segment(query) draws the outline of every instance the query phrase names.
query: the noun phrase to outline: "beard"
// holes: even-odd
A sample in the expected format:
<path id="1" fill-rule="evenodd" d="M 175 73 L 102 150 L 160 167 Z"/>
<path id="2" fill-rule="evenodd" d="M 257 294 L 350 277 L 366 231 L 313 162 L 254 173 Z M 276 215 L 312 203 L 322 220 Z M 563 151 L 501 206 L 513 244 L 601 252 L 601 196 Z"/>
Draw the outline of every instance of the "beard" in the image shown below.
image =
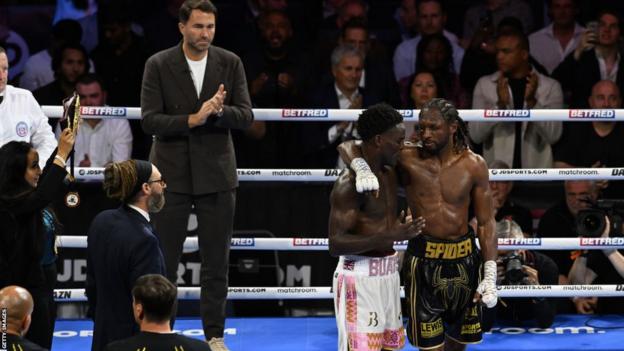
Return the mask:
<path id="1" fill-rule="evenodd" d="M 264 46 L 265 51 L 267 52 L 269 56 L 274 57 L 280 57 L 280 58 L 284 56 L 288 53 L 289 47 L 289 39 L 284 39 L 280 47 L 271 47 L 270 43 L 269 42 L 265 40 L 263 44 Z"/>
<path id="2" fill-rule="evenodd" d="M 157 213 L 162 210 L 165 204 L 165 199 L 164 192 L 159 192 L 161 193 L 155 193 L 149 196 L 148 201 L 148 212 L 153 213 Z"/>

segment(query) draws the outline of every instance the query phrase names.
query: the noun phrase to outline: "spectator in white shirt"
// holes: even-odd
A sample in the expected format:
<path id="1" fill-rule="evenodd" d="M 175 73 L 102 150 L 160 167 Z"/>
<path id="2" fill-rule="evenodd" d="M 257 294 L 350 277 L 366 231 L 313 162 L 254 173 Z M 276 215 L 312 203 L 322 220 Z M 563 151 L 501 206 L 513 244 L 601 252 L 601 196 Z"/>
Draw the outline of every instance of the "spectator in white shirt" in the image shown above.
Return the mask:
<path id="1" fill-rule="evenodd" d="M 31 91 L 31 92 L 50 83 L 55 79 L 52 67 L 52 58 L 53 54 L 67 43 L 79 43 L 82 37 L 82 29 L 79 23 L 74 20 L 66 19 L 58 22 L 53 26 L 49 41 L 49 46 L 45 49 L 38 52 L 30 56 L 25 64 L 22 75 L 19 80 L 20 87 Z M 92 61 L 89 66 L 92 73 L 94 70 Z"/>
<path id="2" fill-rule="evenodd" d="M 551 24 L 535 32 L 529 36 L 530 48 L 531 55 L 551 74 L 554 70 L 565 58 L 569 54 L 574 51 L 579 42 L 584 30 L 584 28 L 575 22 L 575 18 L 578 13 L 578 8 L 576 4 L 576 0 L 549 0 L 548 13 L 552 20 Z"/>
<path id="3" fill-rule="evenodd" d="M 131 158 L 132 144 L 133 139 L 129 124 L 126 119 L 84 119 L 77 134 L 74 149 L 74 165 L 81 167 L 103 167 L 112 162 L 121 162 Z M 81 106 L 105 106 L 107 94 L 102 81 L 96 74 L 88 73 L 79 78 L 76 84 L 76 90 L 80 97 Z M 57 124 L 56 134 L 60 136 L 60 129 Z"/>
<path id="4" fill-rule="evenodd" d="M 31 92 L 25 89 L 17 88 L 7 84 L 9 73 L 9 62 L 5 49 L 0 46 L 0 146 L 12 141 L 21 141 L 30 142 L 39 154 L 40 166 L 43 170 L 46 162 L 56 147 L 57 143 L 47 118 L 34 98 Z"/>
<path id="5" fill-rule="evenodd" d="M 417 59 L 416 55 L 417 47 L 423 35 L 427 35 L 441 33 L 450 41 L 453 51 L 452 55 L 455 71 L 459 74 L 464 53 L 464 50 L 458 44 L 458 38 L 452 33 L 444 30 L 447 18 L 440 0 L 423 0 L 418 3 L 417 9 L 418 11 L 418 30 L 420 34 L 413 38 L 402 42 L 395 50 L 393 60 L 394 71 L 397 82 L 404 78 L 408 77 L 414 73 Z"/>

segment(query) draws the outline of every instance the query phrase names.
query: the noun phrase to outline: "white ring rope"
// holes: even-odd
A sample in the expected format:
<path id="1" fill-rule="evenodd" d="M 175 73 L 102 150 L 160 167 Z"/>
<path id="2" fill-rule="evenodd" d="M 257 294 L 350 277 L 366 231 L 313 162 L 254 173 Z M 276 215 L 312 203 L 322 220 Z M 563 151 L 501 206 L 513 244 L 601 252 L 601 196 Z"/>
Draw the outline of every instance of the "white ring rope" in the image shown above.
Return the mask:
<path id="1" fill-rule="evenodd" d="M 494 110 L 472 109 L 463 109 L 458 111 L 463 120 L 468 122 L 481 121 L 495 122 L 500 121 L 610 121 L 624 121 L 624 109 L 546 109 L 524 110 Z M 362 110 L 353 109 L 349 110 L 333 109 L 253 109 L 254 119 L 261 121 L 347 121 L 356 121 Z M 120 118 L 129 119 L 141 119 L 141 112 L 139 107 L 81 106 L 81 116 L 86 119 L 95 118 L 116 119 Z M 41 106 L 43 113 L 52 118 L 60 118 L 63 114 L 62 106 Z M 417 121 L 419 110 L 397 110 L 402 114 L 406 121 Z"/>
<path id="2" fill-rule="evenodd" d="M 624 109 L 551 109 L 547 110 L 458 110 L 462 119 L 469 122 L 478 121 L 503 122 L 520 121 L 624 121 Z M 530 169 L 490 170 L 490 181 L 508 181 L 597 180 L 608 179 L 619 180 L 624 174 L 624 168 L 576 168 L 572 169 Z M 527 297 L 624 296 L 624 285 L 522 285 L 522 286 L 498 286 L 499 297 Z M 555 250 L 624 248 L 624 238 L 529 238 L 520 240 L 499 239 L 499 248 L 511 250 L 518 249 L 548 249 Z M 229 287 L 227 298 L 231 300 L 246 299 L 332 299 L 331 287 Z M 312 109 L 253 109 L 254 119 L 261 121 L 356 121 L 362 110 Z M 250 169 L 238 169 L 238 176 L 240 181 L 284 181 L 333 182 L 337 177 L 340 170 Z M 326 251 L 328 239 L 320 238 L 232 238 L 232 249 Z M 141 119 L 140 107 L 100 107 L 82 106 L 81 111 L 82 118 Z M 85 289 L 56 289 L 54 293 L 56 301 L 86 301 Z M 76 168 L 77 179 L 99 181 L 103 179 L 103 168 Z M 87 241 L 85 236 L 60 236 L 58 240 L 61 247 L 86 248 Z M 200 287 L 178 287 L 178 299 L 199 299 Z M 41 106 L 48 117 L 59 118 L 63 113 L 62 106 Z M 419 110 L 399 110 L 407 121 L 417 121 Z M 198 250 L 197 238 L 187 238 L 184 244 L 185 250 Z M 395 249 L 405 250 L 406 243 L 397 243 Z"/>
<path id="3" fill-rule="evenodd" d="M 550 298 L 559 297 L 624 297 L 624 285 L 507 285 L 498 287 L 498 297 L 546 297 Z M 307 299 L 333 299 L 331 287 L 229 287 L 227 299 L 232 300 Z M 86 301 L 85 289 L 55 289 L 54 294 L 55 301 L 62 302 Z M 198 300 L 200 296 L 200 287 L 178 287 L 178 300 Z M 401 297 L 405 296 L 404 289 L 401 287 Z"/>
<path id="4" fill-rule="evenodd" d="M 575 238 L 524 238 L 520 239 L 498 238 L 498 250 L 518 250 L 523 249 L 538 250 L 588 250 L 611 249 L 624 249 L 624 237 L 596 238 Z M 268 238 L 238 237 L 231 240 L 231 250 L 267 250 L 290 251 L 328 251 L 328 238 Z M 87 236 L 58 236 L 57 241 L 59 247 L 68 248 L 87 248 Z M 198 237 L 187 237 L 184 243 L 184 252 L 198 251 Z M 399 251 L 405 250 L 408 242 L 396 242 L 394 248 Z"/>
<path id="5" fill-rule="evenodd" d="M 524 285 L 520 286 L 499 286 L 499 297 L 563 297 L 586 296 L 624 296 L 624 285 L 543 285 L 537 286 Z M 498 248 L 507 250 L 524 249 L 549 249 L 560 250 L 583 249 L 607 249 L 624 248 L 624 238 L 528 238 L 526 239 L 498 239 Z M 330 287 L 230 287 L 228 293 L 228 299 L 234 300 L 255 299 L 329 299 L 333 298 Z M 328 238 L 232 238 L 231 248 L 237 250 L 323 251 L 327 251 Z M 56 301 L 86 301 L 83 289 L 56 289 L 55 296 Z M 85 236 L 59 236 L 59 246 L 67 248 L 86 248 L 87 241 Z M 200 288 L 192 287 L 179 287 L 178 292 L 178 299 L 199 299 Z M 184 244 L 184 250 L 198 250 L 198 237 L 188 237 Z M 395 246 L 396 250 L 406 250 L 406 242 L 397 242 Z"/>
<path id="6" fill-rule="evenodd" d="M 573 180 L 624 180 L 624 168 L 549 168 L 547 169 L 490 169 L 490 181 L 550 181 Z M 263 181 L 286 182 L 334 182 L 340 173 L 340 169 L 237 169 L 239 181 Z M 102 181 L 104 168 L 89 168 L 75 167 L 75 175 L 77 180 L 84 181 Z"/>

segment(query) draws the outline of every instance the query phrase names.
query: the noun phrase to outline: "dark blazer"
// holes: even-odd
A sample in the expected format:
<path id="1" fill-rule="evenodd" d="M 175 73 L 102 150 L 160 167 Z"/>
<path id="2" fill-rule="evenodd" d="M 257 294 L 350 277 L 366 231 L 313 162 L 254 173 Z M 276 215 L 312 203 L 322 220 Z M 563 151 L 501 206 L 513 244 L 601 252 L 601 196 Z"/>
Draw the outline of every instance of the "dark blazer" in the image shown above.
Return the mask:
<path id="1" fill-rule="evenodd" d="M 44 282 L 44 274 L 41 266 L 44 244 L 44 232 L 42 216 L 42 210 L 52 203 L 54 199 L 61 196 L 63 178 L 67 173 L 65 169 L 53 163 L 56 153 L 56 149 L 50 157 L 43 171 L 36 189 L 29 193 L 16 199 L 10 194 L 0 194 L 0 220 L 1 224 L 0 231 L 0 288 L 10 285 L 18 285 L 28 289 L 41 286 Z"/>
<path id="2" fill-rule="evenodd" d="M 299 132 L 303 155 L 304 160 L 302 166 L 308 168 L 335 168 L 338 157 L 338 153 L 336 148 L 342 141 L 339 139 L 330 144 L 328 138 L 328 131 L 337 121 L 330 122 L 316 122 L 300 123 L 301 126 Z M 312 95 L 308 102 L 309 108 L 328 109 L 339 109 L 339 103 L 334 84 L 333 78 L 331 82 L 327 82 Z M 367 89 L 358 89 L 362 97 L 362 108 L 366 108 L 374 104 L 382 102 L 383 98 L 375 92 Z"/>
<path id="3" fill-rule="evenodd" d="M 588 108 L 589 104 L 588 99 L 591 94 L 591 91 L 594 84 L 601 80 L 599 64 L 594 49 L 582 53 L 578 61 L 574 60 L 574 53 L 570 53 L 565 59 L 552 73 L 552 77 L 556 79 L 561 83 L 564 93 L 570 97 L 569 103 L 570 107 L 579 108 Z M 621 58 L 619 62 L 616 83 L 620 90 L 624 92 L 624 59 Z M 624 52 L 620 51 L 621 57 L 624 56 Z"/>
<path id="4" fill-rule="evenodd" d="M 233 189 L 238 186 L 234 148 L 229 128 L 244 129 L 251 125 L 253 118 L 245 74 L 241 61 L 235 54 L 215 46 L 209 47 L 202 89 L 199 100 L 191 77 L 190 69 L 180 45 L 160 52 L 148 59 L 145 68 L 141 93 L 142 125 L 145 132 L 156 136 L 150 155 L 150 161 L 157 166 L 167 181 L 168 191 L 195 195 L 211 193 Z M 205 125 L 190 129 L 188 125 L 188 116 L 198 111 L 204 101 L 209 100 L 217 91 L 222 82 L 227 92 L 222 117 L 210 116 Z"/>
<path id="5" fill-rule="evenodd" d="M 116 209 L 103 211 L 95 217 L 88 231 L 87 266 L 87 285 L 86 290 L 90 311 L 93 315 L 94 327 L 92 350 L 102 350 L 109 342 L 126 338 L 135 334 L 139 330 L 133 315 L 131 290 L 138 278 L 146 274 L 165 274 L 164 260 L 156 237 L 146 219 L 137 211 L 124 205 Z"/>
<path id="6" fill-rule="evenodd" d="M 37 101 L 41 105 L 61 105 L 63 100 L 67 97 L 64 93 L 60 84 L 60 80 L 56 79 L 55 80 L 33 91 L 33 95 Z"/>

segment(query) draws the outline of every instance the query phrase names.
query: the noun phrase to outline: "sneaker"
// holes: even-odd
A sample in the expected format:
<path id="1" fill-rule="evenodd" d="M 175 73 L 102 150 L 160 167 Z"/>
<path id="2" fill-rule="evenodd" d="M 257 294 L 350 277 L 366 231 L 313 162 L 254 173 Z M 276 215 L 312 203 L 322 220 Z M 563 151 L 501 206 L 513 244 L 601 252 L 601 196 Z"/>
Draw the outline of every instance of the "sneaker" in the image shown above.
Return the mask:
<path id="1" fill-rule="evenodd" d="M 209 346 L 212 351 L 230 351 L 224 343 L 224 338 L 218 338 L 214 337 L 207 341 L 207 342 Z"/>

